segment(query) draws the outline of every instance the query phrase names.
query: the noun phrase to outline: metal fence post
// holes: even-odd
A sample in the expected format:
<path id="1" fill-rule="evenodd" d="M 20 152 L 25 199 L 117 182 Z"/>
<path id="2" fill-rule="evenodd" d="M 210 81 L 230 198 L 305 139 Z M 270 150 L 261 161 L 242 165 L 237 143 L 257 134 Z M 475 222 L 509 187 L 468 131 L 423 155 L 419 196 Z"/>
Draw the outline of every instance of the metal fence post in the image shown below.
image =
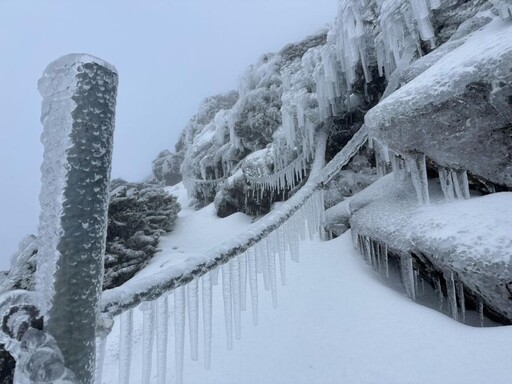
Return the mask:
<path id="1" fill-rule="evenodd" d="M 71 54 L 52 62 L 46 69 L 38 83 L 43 100 L 41 121 L 45 127 L 41 139 L 45 148 L 42 169 L 41 209 L 39 229 L 39 251 L 36 278 L 36 289 L 44 295 L 42 306 L 46 315 L 44 329 L 54 337 L 64 357 L 66 367 L 73 371 L 80 383 L 92 383 L 94 376 L 95 346 L 95 331 L 103 278 L 103 263 L 107 225 L 108 189 L 110 178 L 116 98 L 118 78 L 115 68 L 102 60 L 85 54 Z"/>

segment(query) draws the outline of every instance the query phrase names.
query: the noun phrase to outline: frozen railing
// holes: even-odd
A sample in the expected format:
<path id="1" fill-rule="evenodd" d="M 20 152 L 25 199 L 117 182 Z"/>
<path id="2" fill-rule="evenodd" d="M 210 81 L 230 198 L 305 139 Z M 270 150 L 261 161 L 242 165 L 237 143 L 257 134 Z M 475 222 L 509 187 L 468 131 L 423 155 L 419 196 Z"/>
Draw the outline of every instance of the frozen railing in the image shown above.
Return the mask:
<path id="1" fill-rule="evenodd" d="M 286 280 L 286 254 L 294 261 L 299 261 L 299 241 L 308 237 L 312 237 L 321 230 L 322 217 L 324 209 L 322 186 L 346 164 L 366 141 L 366 130 L 364 126 L 333 160 L 323 169 L 327 137 L 325 133 L 319 134 L 311 174 L 307 183 L 285 203 L 251 226 L 247 231 L 199 256 L 190 258 L 179 266 L 174 266 L 145 278 L 131 280 L 119 287 L 104 292 L 101 300 L 102 320 L 110 328 L 113 316 L 120 315 L 119 349 L 120 347 L 118 382 L 124 384 L 129 382 L 133 348 L 133 319 L 136 306 L 142 311 L 142 367 L 139 377 L 133 377 L 132 382 L 149 383 L 153 363 L 152 358 L 156 355 L 156 369 L 157 383 L 168 383 L 167 370 L 167 345 L 169 334 L 169 298 L 173 295 L 174 330 L 175 334 L 175 375 L 177 383 L 183 383 L 183 373 L 186 317 L 188 313 L 188 326 L 192 359 L 197 361 L 199 352 L 199 306 L 202 302 L 202 313 L 204 366 L 208 368 L 211 362 L 212 334 L 212 287 L 221 277 L 225 319 L 227 347 L 231 348 L 234 340 L 241 337 L 241 312 L 247 308 L 247 294 L 249 290 L 253 323 L 258 323 L 258 274 L 262 275 L 264 288 L 270 291 L 273 305 L 277 306 L 278 275 L 282 285 Z M 96 382 L 101 382 L 103 361 L 105 354 L 107 330 L 97 341 L 97 369 Z"/>

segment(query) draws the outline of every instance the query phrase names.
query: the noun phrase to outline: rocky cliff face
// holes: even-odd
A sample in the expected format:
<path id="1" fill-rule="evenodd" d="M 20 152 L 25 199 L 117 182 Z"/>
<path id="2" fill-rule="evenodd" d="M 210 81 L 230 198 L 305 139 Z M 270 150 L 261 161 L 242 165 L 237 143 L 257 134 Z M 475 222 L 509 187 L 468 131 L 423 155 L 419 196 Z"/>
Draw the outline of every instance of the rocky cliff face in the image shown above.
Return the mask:
<path id="1" fill-rule="evenodd" d="M 395 175 L 394 184 L 410 186 L 402 189 L 407 196 L 394 202 L 397 212 L 409 212 L 412 223 L 419 214 L 410 205 L 470 198 L 477 193 L 507 192 L 495 201 L 498 206 L 512 187 L 512 1 L 508 0 L 383 0 L 342 0 L 334 23 L 328 30 L 286 47 L 278 53 L 264 55 L 242 75 L 238 92 L 207 99 L 185 130 L 177 150 L 183 154 L 181 172 L 190 195 L 201 205 L 214 201 L 221 217 L 239 210 L 254 215 L 268 212 L 273 202 L 286 199 L 297 190 L 308 173 L 317 130 L 326 130 L 329 135 L 326 156 L 330 160 L 364 123 L 369 131 L 369 143 L 326 188 L 326 203 L 330 209 L 326 226 L 335 236 L 356 223 L 356 232 L 371 242 L 368 249 L 355 236 L 355 243 L 364 255 L 377 255 L 376 250 L 390 246 L 389 254 L 398 257 L 399 271 L 422 275 L 434 287 L 439 279 L 440 295 L 455 298 L 455 308 L 464 304 L 463 293 L 499 321 L 507 322 L 511 319 L 508 289 L 512 282 L 509 254 L 497 256 L 480 267 L 478 251 L 472 252 L 469 264 L 455 263 L 449 247 L 472 247 L 455 236 L 443 241 L 417 235 L 425 244 L 421 247 L 410 246 L 409 232 L 399 232 L 401 244 L 409 244 L 392 253 L 394 234 L 381 235 L 399 219 L 385 208 L 388 188 L 365 187 L 392 170 Z M 479 237 L 478 224 L 465 229 Z M 431 225 L 455 229 L 442 220 Z M 383 219 L 377 222 L 368 218 L 381 214 Z M 463 286 L 454 295 L 452 286 Z M 363 198 L 356 198 L 362 189 Z"/>

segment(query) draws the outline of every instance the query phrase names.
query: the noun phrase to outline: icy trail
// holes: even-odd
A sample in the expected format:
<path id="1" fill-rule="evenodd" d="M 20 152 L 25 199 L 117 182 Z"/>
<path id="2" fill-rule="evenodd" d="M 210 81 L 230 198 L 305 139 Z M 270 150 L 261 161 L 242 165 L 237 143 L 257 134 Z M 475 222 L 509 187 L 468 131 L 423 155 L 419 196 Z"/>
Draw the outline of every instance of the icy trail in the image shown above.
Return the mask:
<path id="1" fill-rule="evenodd" d="M 414 303 L 404 296 L 383 285 L 354 249 L 348 234 L 330 242 L 308 241 L 301 243 L 301 263 L 287 263 L 287 286 L 279 288 L 279 308 L 273 309 L 271 292 L 263 291 L 263 276 L 259 273 L 259 326 L 253 327 L 250 306 L 241 313 L 242 340 L 233 342 L 233 351 L 226 350 L 224 310 L 221 284 L 213 286 L 213 316 L 211 370 L 204 370 L 203 331 L 199 326 L 199 361 L 191 361 L 189 337 L 185 338 L 184 381 L 189 384 L 253 384 L 270 383 L 291 384 L 322 383 L 415 384 L 448 382 L 452 384 L 492 382 L 503 383 L 508 382 L 512 355 L 508 341 L 512 336 L 512 327 L 488 328 L 471 328 L 457 323 L 445 316 Z M 116 383 L 118 375 L 118 352 L 117 345 L 119 330 L 118 320 L 107 344 L 103 383 Z M 132 384 L 140 381 L 142 345 L 142 311 L 134 310 Z M 238 230 L 236 220 L 232 220 L 230 225 L 214 225 L 227 219 L 214 218 L 208 207 L 196 212 L 188 211 L 189 223 L 195 222 L 210 226 L 212 233 L 219 227 L 225 236 Z M 170 235 L 167 243 L 191 241 L 190 247 L 197 243 L 197 228 L 189 227 L 188 231 Z M 174 382 L 176 375 L 173 356 L 168 356 L 167 382 Z M 168 351 L 174 351 L 175 332 L 171 315 Z M 154 366 L 150 382 L 157 383 Z"/>

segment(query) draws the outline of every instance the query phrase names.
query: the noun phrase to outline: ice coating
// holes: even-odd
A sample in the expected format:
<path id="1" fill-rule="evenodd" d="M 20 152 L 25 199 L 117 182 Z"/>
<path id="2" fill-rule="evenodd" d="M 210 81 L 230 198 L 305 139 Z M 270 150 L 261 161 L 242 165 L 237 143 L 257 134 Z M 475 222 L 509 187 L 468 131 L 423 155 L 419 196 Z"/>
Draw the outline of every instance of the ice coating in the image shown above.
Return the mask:
<path id="1" fill-rule="evenodd" d="M 41 122 L 45 125 L 41 140 L 45 147 L 42 171 L 42 186 L 40 196 L 41 210 L 39 228 L 39 252 L 36 276 L 36 289 L 45 295 L 41 304 L 43 311 L 49 313 L 45 318 L 49 332 L 55 337 L 62 350 L 69 367 L 81 381 L 90 382 L 94 375 L 95 333 L 97 306 L 102 287 L 103 259 L 106 231 L 106 223 L 117 85 L 118 78 L 115 68 L 100 59 L 84 54 L 71 54 L 58 59 L 48 66 L 38 84 L 39 90 L 43 98 Z"/>

